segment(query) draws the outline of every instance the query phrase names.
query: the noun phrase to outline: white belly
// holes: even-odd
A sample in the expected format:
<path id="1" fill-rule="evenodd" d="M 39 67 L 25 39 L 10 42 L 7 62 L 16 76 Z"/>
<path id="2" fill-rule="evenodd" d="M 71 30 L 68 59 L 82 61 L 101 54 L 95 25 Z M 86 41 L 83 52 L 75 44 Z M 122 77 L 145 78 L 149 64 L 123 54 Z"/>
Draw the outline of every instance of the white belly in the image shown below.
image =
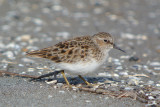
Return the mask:
<path id="1" fill-rule="evenodd" d="M 89 60 L 89 62 L 84 62 L 80 61 L 76 63 L 72 64 L 66 63 L 61 63 L 57 65 L 57 67 L 63 70 L 66 70 L 66 74 L 67 73 L 74 75 L 85 75 L 91 73 L 96 72 L 99 67 L 107 60 L 108 56 L 108 51 L 109 51 L 108 49 L 106 53 L 105 51 L 105 57 L 104 55 L 103 60 L 99 61 L 99 62 L 94 59 Z"/>
<path id="2" fill-rule="evenodd" d="M 95 61 L 87 62 L 89 63 L 79 62 L 74 64 L 62 63 L 58 65 L 59 68 L 64 70 L 68 70 L 65 72 L 70 74 L 77 75 L 84 75 L 95 72 L 102 64 L 94 60 Z"/>

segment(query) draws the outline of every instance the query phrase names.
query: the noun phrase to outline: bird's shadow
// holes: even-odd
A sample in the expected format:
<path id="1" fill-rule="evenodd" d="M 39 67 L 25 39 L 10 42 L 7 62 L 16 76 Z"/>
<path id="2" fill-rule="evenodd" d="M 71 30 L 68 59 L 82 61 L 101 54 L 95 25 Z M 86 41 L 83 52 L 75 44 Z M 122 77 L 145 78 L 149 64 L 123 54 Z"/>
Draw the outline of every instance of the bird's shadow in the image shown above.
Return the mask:
<path id="1" fill-rule="evenodd" d="M 61 72 L 59 71 L 55 71 L 53 72 L 39 76 L 38 78 L 31 79 L 28 81 L 41 82 L 46 82 L 47 80 L 47 82 L 55 80 L 57 80 L 57 83 L 65 83 L 65 82 L 64 78 L 57 78 L 57 75 Z M 92 84 L 99 82 L 104 83 L 106 80 L 114 82 L 121 82 L 119 81 L 118 81 L 112 78 L 104 77 L 90 77 L 86 76 L 88 77 L 83 77 L 90 83 L 94 83 Z M 78 77 L 67 77 L 67 78 L 71 85 L 72 84 L 76 85 L 79 84 L 84 83 L 83 80 L 82 80 Z"/>

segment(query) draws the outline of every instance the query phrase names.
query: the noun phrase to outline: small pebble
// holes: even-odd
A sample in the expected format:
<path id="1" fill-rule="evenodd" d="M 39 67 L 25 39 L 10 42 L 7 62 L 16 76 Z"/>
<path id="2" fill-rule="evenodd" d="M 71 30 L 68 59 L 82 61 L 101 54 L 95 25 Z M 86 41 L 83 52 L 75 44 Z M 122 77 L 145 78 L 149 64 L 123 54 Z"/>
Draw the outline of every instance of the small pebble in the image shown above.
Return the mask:
<path id="1" fill-rule="evenodd" d="M 123 65 L 119 62 L 114 62 L 115 65 Z"/>
<path id="2" fill-rule="evenodd" d="M 57 80 L 54 80 L 50 81 L 44 81 L 48 84 L 56 84 L 57 82 Z"/>
<path id="3" fill-rule="evenodd" d="M 58 5 L 54 5 L 53 7 L 52 5 L 52 9 L 55 11 L 61 11 L 63 9 L 62 6 Z"/>
<path id="4" fill-rule="evenodd" d="M 84 101 L 87 103 L 92 102 L 89 100 Z"/>
<path id="5" fill-rule="evenodd" d="M 37 73 L 41 75 L 42 75 L 42 71 L 40 72 Z"/>
<path id="6" fill-rule="evenodd" d="M 149 55 L 145 53 L 141 56 L 146 57 Z"/>
<path id="7" fill-rule="evenodd" d="M 77 91 L 78 89 L 78 88 L 73 86 L 72 89 L 73 91 Z"/>
<path id="8" fill-rule="evenodd" d="M 98 73 L 98 76 L 102 77 L 101 76 L 103 77 L 104 75 L 104 77 L 107 76 L 107 73 L 105 72 L 101 73 Z"/>
<path id="9" fill-rule="evenodd" d="M 0 48 L 2 48 L 0 49 L 5 48 L 5 43 L 4 45 L 1 41 L 0 43 Z"/>
<path id="10" fill-rule="evenodd" d="M 120 70 L 124 69 L 121 67 L 123 66 L 119 66 L 115 69 Z"/>
<path id="11" fill-rule="evenodd" d="M 52 98 L 53 96 L 52 95 L 48 95 L 48 98 Z"/>
<path id="12" fill-rule="evenodd" d="M 22 72 L 19 74 L 26 74 L 26 72 Z"/>
<path id="13" fill-rule="evenodd" d="M 115 73 L 113 74 L 112 75 L 112 76 L 117 77 L 119 77 L 119 75 Z"/>
<path id="14" fill-rule="evenodd" d="M 118 19 L 118 16 L 113 14 L 114 15 L 109 15 L 110 20 L 114 21 Z"/>
<path id="15" fill-rule="evenodd" d="M 101 14 L 103 11 L 103 9 L 98 7 L 94 9 L 94 13 L 97 14 Z"/>
<path id="16" fill-rule="evenodd" d="M 16 45 L 14 42 L 10 42 L 12 43 L 8 43 L 5 47 L 6 48 L 10 48 L 14 49 Z"/>
<path id="17" fill-rule="evenodd" d="M 156 70 L 160 71 L 160 67 L 154 67 L 154 70 Z"/>
<path id="18" fill-rule="evenodd" d="M 125 87 L 125 90 L 133 90 L 135 88 L 131 87 Z"/>
<path id="19" fill-rule="evenodd" d="M 24 65 L 22 64 L 18 64 L 19 67 L 24 67 Z"/>
<path id="20" fill-rule="evenodd" d="M 31 39 L 31 35 L 27 34 L 23 34 L 25 35 L 22 35 L 16 38 L 17 41 L 29 41 Z"/>
<path id="21" fill-rule="evenodd" d="M 107 77 L 111 77 L 113 76 L 109 73 L 107 73 Z"/>
<path id="22" fill-rule="evenodd" d="M 151 100 L 156 99 L 152 96 L 148 96 L 148 99 Z"/>
<path id="23" fill-rule="evenodd" d="M 154 81 L 149 80 L 147 83 L 150 85 L 154 84 Z"/>
<path id="24" fill-rule="evenodd" d="M 31 59 L 27 58 L 23 58 L 21 59 L 23 62 L 30 63 L 34 63 L 35 61 Z"/>
<path id="25" fill-rule="evenodd" d="M 118 59 L 113 59 L 114 62 L 120 62 L 120 60 Z"/>
<path id="26" fill-rule="evenodd" d="M 127 76 L 128 74 L 128 72 L 119 72 L 119 75 Z"/>
<path id="27" fill-rule="evenodd" d="M 156 84 L 157 87 L 160 87 L 160 84 Z"/>
<path id="28" fill-rule="evenodd" d="M 57 32 L 56 36 L 61 37 L 65 38 L 63 39 L 68 39 L 70 35 L 70 33 L 66 32 Z"/>
<path id="29" fill-rule="evenodd" d="M 35 69 L 44 70 L 44 67 L 42 67 L 38 66 L 39 67 L 35 67 L 37 68 Z"/>
<path id="30" fill-rule="evenodd" d="M 153 66 L 160 66 L 160 62 L 151 62 L 150 65 Z"/>
<path id="31" fill-rule="evenodd" d="M 121 36 L 122 38 L 129 39 L 135 39 L 144 40 L 148 40 L 148 37 L 146 35 L 142 35 L 140 34 L 136 35 L 129 33 L 122 33 Z"/>
<path id="32" fill-rule="evenodd" d="M 110 97 L 105 97 L 105 100 L 108 100 L 109 98 Z"/>
<path id="33" fill-rule="evenodd" d="M 62 87 L 63 85 L 63 83 L 57 83 L 58 88 L 59 87 Z"/>
<path id="34" fill-rule="evenodd" d="M 9 25 L 3 25 L 2 28 L 2 30 L 7 31 L 11 28 Z"/>
<path id="35" fill-rule="evenodd" d="M 125 55 L 127 56 L 122 56 L 119 58 L 124 59 L 129 59 L 130 56 Z"/>
<path id="36" fill-rule="evenodd" d="M 136 86 L 139 85 L 139 81 L 135 79 L 130 79 L 132 80 L 129 80 L 128 84 L 132 86 Z"/>
<path id="37" fill-rule="evenodd" d="M 160 95 L 160 90 L 155 90 L 157 91 L 153 91 L 150 93 L 155 95 L 157 95 L 155 94 Z"/>
<path id="38" fill-rule="evenodd" d="M 40 19 L 37 18 L 33 19 L 33 22 L 37 25 L 42 25 L 43 23 L 44 22 Z"/>
<path id="39" fill-rule="evenodd" d="M 58 92 L 64 94 L 66 92 L 61 90 Z"/>
<path id="40" fill-rule="evenodd" d="M 10 59 L 12 60 L 16 58 L 15 57 L 12 51 L 8 51 L 3 54 L 4 55 L 5 55 Z"/>
<path id="41" fill-rule="evenodd" d="M 28 72 L 34 72 L 34 68 L 28 68 Z"/>
<path id="42" fill-rule="evenodd" d="M 53 86 L 55 90 L 56 89 L 59 88 L 55 85 Z"/>

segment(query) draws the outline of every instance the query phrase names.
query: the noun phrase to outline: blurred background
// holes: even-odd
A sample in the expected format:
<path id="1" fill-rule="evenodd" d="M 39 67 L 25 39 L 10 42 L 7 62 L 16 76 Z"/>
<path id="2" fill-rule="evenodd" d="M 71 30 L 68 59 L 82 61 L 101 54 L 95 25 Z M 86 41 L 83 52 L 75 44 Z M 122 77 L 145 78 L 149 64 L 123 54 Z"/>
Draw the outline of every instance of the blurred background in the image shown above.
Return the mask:
<path id="1" fill-rule="evenodd" d="M 99 82 L 105 82 L 109 78 L 113 78 L 114 82 L 117 81 L 116 85 L 127 86 L 137 86 L 150 85 L 155 87 L 160 88 L 160 16 L 160 0 L 0 0 L 0 70 L 6 70 L 6 69 L 10 72 L 14 72 L 24 74 L 39 75 L 44 74 L 50 72 L 48 68 L 52 69 L 52 62 L 41 59 L 35 59 L 26 57 L 25 54 L 26 51 L 41 49 L 55 44 L 61 41 L 66 40 L 70 38 L 85 35 L 92 35 L 99 32 L 109 32 L 114 38 L 117 45 L 123 49 L 127 51 L 127 55 L 115 50 L 111 50 L 109 59 L 105 66 L 100 69 L 100 73 L 95 76 Z M 18 83 L 20 84 L 18 89 L 23 87 L 27 87 L 27 84 L 23 83 L 21 79 L 19 80 L 13 79 L 11 82 L 10 78 L 1 78 L 0 84 L 4 84 L 0 88 L 9 92 L 11 92 L 12 86 Z M 10 88 L 5 87 L 5 84 L 10 84 Z M 102 100 L 101 104 L 106 104 L 106 102 Z M 102 76 L 108 78 L 97 78 Z M 142 76 L 134 76 L 138 74 Z M 30 91 L 25 91 L 30 94 Z M 4 99 L 7 98 L 4 94 Z M 16 91 L 15 94 L 19 94 Z M 101 102 L 95 102 L 97 104 Z M 3 102 L 2 104 L 7 104 Z M 89 99 L 92 100 L 92 97 Z"/>

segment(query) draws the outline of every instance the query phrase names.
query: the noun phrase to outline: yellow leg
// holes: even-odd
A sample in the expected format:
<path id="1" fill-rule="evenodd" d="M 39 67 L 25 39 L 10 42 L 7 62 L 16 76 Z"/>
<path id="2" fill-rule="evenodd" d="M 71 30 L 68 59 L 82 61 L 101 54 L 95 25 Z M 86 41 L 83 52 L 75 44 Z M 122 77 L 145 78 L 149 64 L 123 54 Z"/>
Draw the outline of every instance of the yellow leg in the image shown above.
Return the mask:
<path id="1" fill-rule="evenodd" d="M 61 72 L 64 78 L 67 85 L 69 85 L 70 88 L 71 86 L 65 75 L 64 70 L 61 71 Z"/>
<path id="2" fill-rule="evenodd" d="M 87 85 L 92 86 L 92 84 L 91 84 L 87 81 L 80 75 L 79 74 L 79 78 L 81 78 Z"/>

